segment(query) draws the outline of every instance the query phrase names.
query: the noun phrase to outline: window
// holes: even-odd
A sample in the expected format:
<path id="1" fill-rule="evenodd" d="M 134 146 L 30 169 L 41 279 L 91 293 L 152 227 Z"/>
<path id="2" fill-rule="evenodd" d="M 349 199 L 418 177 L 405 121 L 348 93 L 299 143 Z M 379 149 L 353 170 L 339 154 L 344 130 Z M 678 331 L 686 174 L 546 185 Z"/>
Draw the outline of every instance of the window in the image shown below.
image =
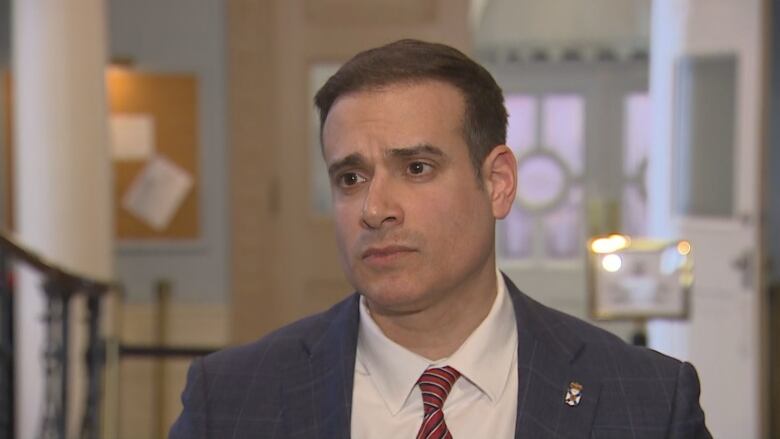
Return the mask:
<path id="1" fill-rule="evenodd" d="M 518 159 L 518 188 L 515 206 L 500 229 L 502 257 L 510 259 L 571 259 L 580 255 L 583 230 L 583 190 L 582 185 L 584 166 L 584 99 L 577 94 L 553 94 L 537 96 L 525 94 L 507 95 L 506 104 L 509 115 L 507 141 Z"/>

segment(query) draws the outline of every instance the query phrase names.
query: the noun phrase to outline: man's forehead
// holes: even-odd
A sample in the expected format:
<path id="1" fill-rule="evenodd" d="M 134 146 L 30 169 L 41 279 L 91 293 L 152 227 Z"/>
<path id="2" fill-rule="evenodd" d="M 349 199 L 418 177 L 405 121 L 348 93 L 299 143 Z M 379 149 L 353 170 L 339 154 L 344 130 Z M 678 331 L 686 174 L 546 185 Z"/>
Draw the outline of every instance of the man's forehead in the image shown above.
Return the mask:
<path id="1" fill-rule="evenodd" d="M 441 135 L 443 130 L 451 134 L 462 134 L 463 123 L 465 114 L 465 100 L 462 93 L 454 86 L 440 80 L 425 80 L 394 83 L 378 88 L 363 89 L 345 94 L 335 101 L 322 125 L 320 135 L 323 147 L 323 153 L 327 156 L 329 148 L 346 140 L 365 135 L 375 134 L 377 130 L 387 130 L 391 136 L 400 137 L 406 135 L 419 138 L 410 138 L 399 144 L 381 146 L 390 148 L 403 147 L 430 142 L 426 135 Z M 363 130 L 367 126 L 372 129 Z M 359 139 L 362 143 L 367 139 Z"/>
<path id="2" fill-rule="evenodd" d="M 333 101 L 333 107 L 341 99 L 363 94 L 399 93 L 416 89 L 435 88 L 440 88 L 449 89 L 455 92 L 462 97 L 464 96 L 462 91 L 456 86 L 445 80 L 432 77 L 415 77 L 411 78 L 402 78 L 392 81 L 377 83 L 369 83 L 361 86 L 353 90 L 346 91 Z"/>
<path id="3" fill-rule="evenodd" d="M 321 125 L 321 132 L 327 128 L 328 122 L 336 109 L 344 107 L 346 103 L 353 103 L 358 102 L 365 103 L 370 101 L 376 108 L 385 105 L 396 105 L 400 102 L 407 102 L 411 104 L 418 104 L 422 96 L 435 97 L 439 99 L 427 99 L 433 103 L 445 103 L 449 106 L 456 105 L 457 109 L 462 109 L 461 120 L 465 113 L 466 101 L 464 93 L 457 87 L 445 81 L 437 79 L 422 78 L 420 79 L 399 81 L 386 84 L 367 86 L 345 93 L 335 99 Z"/>

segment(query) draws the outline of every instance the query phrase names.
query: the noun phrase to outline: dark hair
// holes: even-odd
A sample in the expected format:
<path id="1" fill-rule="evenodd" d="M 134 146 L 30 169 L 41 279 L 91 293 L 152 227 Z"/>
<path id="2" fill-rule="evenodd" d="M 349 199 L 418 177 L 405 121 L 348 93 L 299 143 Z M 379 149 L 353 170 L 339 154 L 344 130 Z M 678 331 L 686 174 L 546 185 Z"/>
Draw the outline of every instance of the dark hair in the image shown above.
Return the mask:
<path id="1" fill-rule="evenodd" d="M 405 39 L 359 53 L 341 67 L 316 94 L 314 102 L 319 112 L 321 132 L 331 107 L 339 97 L 350 93 L 381 88 L 388 85 L 403 83 L 412 83 L 427 80 L 439 80 L 454 86 L 462 92 L 465 104 L 465 112 L 463 122 L 464 137 L 469 147 L 469 155 L 478 174 L 485 158 L 493 148 L 506 142 L 507 114 L 501 89 L 487 70 L 458 50 L 446 45 L 409 39 Z"/>

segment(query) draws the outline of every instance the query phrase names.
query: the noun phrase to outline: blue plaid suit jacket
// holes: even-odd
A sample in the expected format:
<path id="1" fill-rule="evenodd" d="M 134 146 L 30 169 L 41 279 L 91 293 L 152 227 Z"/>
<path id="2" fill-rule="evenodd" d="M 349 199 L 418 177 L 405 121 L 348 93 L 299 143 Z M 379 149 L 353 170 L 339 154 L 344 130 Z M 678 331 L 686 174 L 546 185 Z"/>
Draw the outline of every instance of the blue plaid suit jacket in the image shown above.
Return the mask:
<path id="1" fill-rule="evenodd" d="M 544 306 L 525 295 L 506 279 L 515 310 L 518 329 L 518 406 L 515 438 L 710 438 L 699 403 L 699 381 L 693 366 L 650 350 L 631 346 L 609 333 L 582 321 Z M 277 331 L 254 343 L 225 350 L 194 361 L 189 370 L 187 386 L 182 395 L 183 411 L 170 432 L 169 439 L 229 439 L 285 438 L 331 439 L 350 438 L 350 419 L 359 315 L 357 293 L 327 311 L 307 318 Z M 583 385 L 580 404 L 572 407 L 563 402 L 571 381 Z"/>

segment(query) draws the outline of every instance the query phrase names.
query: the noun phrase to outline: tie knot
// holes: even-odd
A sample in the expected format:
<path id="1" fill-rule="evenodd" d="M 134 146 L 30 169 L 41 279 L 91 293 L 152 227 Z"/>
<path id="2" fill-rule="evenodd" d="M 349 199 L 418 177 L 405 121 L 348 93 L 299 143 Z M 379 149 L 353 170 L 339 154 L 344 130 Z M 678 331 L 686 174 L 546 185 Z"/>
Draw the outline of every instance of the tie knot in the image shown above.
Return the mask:
<path id="1" fill-rule="evenodd" d="M 422 374 L 417 383 L 421 390 L 426 414 L 435 410 L 440 410 L 443 406 L 446 399 L 454 384 L 461 375 L 457 370 L 449 366 L 439 368 L 429 368 Z"/>

